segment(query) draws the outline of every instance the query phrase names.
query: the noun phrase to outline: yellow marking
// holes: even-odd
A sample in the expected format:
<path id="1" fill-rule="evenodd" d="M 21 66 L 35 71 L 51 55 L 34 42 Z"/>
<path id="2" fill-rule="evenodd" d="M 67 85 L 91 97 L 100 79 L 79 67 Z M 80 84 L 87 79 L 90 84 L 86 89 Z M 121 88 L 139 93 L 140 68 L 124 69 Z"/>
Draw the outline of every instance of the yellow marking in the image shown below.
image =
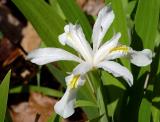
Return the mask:
<path id="1" fill-rule="evenodd" d="M 77 88 L 78 82 L 77 82 L 80 76 L 81 75 L 76 75 L 76 77 L 75 75 L 71 81 L 70 81 L 68 85 L 71 89 L 76 88 Z"/>
<path id="2" fill-rule="evenodd" d="M 110 52 L 111 53 L 115 51 L 121 51 L 125 53 L 127 53 L 129 49 L 128 47 L 124 45 L 119 45 L 121 46 L 118 46 L 114 48 L 111 49 Z"/>

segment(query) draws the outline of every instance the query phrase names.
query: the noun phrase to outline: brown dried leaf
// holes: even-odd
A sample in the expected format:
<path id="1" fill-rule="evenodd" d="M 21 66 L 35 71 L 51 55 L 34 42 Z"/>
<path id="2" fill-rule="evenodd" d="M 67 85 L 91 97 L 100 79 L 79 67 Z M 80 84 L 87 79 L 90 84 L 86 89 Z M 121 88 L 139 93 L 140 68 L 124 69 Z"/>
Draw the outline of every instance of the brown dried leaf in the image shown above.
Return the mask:
<path id="1" fill-rule="evenodd" d="M 3 67 L 4 67 L 12 63 L 15 59 L 23 54 L 21 50 L 15 47 L 8 39 L 4 38 L 1 40 L 0 41 L 0 62 L 1 62 Z"/>
<path id="2" fill-rule="evenodd" d="M 12 105 L 11 108 L 11 115 L 13 122 L 35 122 L 36 118 L 38 122 L 47 122 L 48 118 L 51 114 L 53 111 L 53 107 L 56 101 L 56 100 L 53 99 L 43 95 L 39 93 L 31 93 L 30 97 L 28 102 L 24 102 L 17 105 Z"/>
<path id="3" fill-rule="evenodd" d="M 23 29 L 22 33 L 24 37 L 23 38 L 21 42 L 21 45 L 26 52 L 29 52 L 36 48 L 38 48 L 40 44 L 41 40 L 37 33 L 34 29 L 30 23 L 28 23 L 26 27 Z"/>
<path id="4" fill-rule="evenodd" d="M 105 3 L 104 5 L 104 0 L 77 0 L 78 5 L 85 11 L 86 11 L 88 15 L 90 15 L 94 16 L 98 14 L 99 10 L 103 7 L 104 7 Z"/>

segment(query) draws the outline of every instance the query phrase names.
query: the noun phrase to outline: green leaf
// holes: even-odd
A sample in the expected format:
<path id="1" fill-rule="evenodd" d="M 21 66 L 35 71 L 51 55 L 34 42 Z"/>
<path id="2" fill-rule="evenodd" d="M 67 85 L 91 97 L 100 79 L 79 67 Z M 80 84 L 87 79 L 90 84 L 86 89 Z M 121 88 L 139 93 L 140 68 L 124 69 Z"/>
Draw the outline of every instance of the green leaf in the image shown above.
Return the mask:
<path id="1" fill-rule="evenodd" d="M 114 12 L 115 14 L 115 19 L 113 25 L 114 30 L 115 28 L 115 32 L 121 32 L 122 36 L 120 40 L 120 42 L 122 42 L 124 44 L 129 45 L 130 43 L 129 35 L 128 33 L 126 20 L 126 16 L 122 5 L 122 1 L 120 0 L 111 0 L 111 4 Z"/>
<path id="2" fill-rule="evenodd" d="M 157 28 L 159 16 L 159 11 L 160 7 L 159 3 L 160 1 L 158 0 L 139 0 L 137 9 L 135 19 L 135 29 L 140 38 L 142 39 L 144 48 L 148 48 L 152 49 L 154 48 L 154 44 L 156 35 Z"/>
<path id="3" fill-rule="evenodd" d="M 152 110 L 153 122 L 159 122 L 160 118 L 160 110 L 157 108 L 153 106 L 152 105 Z"/>
<path id="4" fill-rule="evenodd" d="M 131 0 L 128 4 L 127 9 L 127 17 L 130 17 L 131 14 L 134 9 L 136 4 L 136 0 L 132 1 Z"/>
<path id="5" fill-rule="evenodd" d="M 66 17 L 68 21 L 68 22 L 72 22 L 73 24 L 77 23 L 81 25 L 83 29 L 87 39 L 89 40 L 91 35 L 92 30 L 88 20 L 84 14 L 75 2 L 75 0 L 58 0 L 58 2 L 60 6 L 64 13 L 64 14 Z"/>
<path id="6" fill-rule="evenodd" d="M 84 100 L 77 100 L 76 103 L 76 107 L 98 107 L 96 104 L 90 101 Z"/>
<path id="7" fill-rule="evenodd" d="M 0 122 L 4 122 L 6 111 L 7 106 L 8 94 L 10 79 L 10 77 L 11 71 L 9 71 L 2 82 L 0 86 L 0 104 L 1 102 L 0 107 Z"/>
<path id="8" fill-rule="evenodd" d="M 52 113 L 50 117 L 49 117 L 47 122 L 61 122 L 62 120 L 62 118 L 58 115 L 56 113 Z"/>
<path id="9" fill-rule="evenodd" d="M 152 104 L 147 100 L 144 98 L 143 98 L 140 106 L 139 115 L 139 122 L 150 122 L 151 118 L 151 108 Z"/>
<path id="10" fill-rule="evenodd" d="M 50 8 L 52 7 L 43 0 L 23 0 L 12 0 L 14 3 L 20 10 L 25 16 L 32 24 L 40 36 L 47 46 L 51 46 L 60 47 L 60 43 L 58 41 L 58 35 L 62 33 L 63 32 L 63 28 L 65 24 L 64 20 L 55 12 L 57 11 L 52 11 L 54 10 Z"/>
<path id="11" fill-rule="evenodd" d="M 40 86 L 36 86 L 31 85 L 27 86 L 18 86 L 14 88 L 10 89 L 9 93 L 14 93 L 27 92 L 31 92 L 31 91 L 43 93 L 45 95 L 56 97 L 62 97 L 63 93 L 57 90 L 45 87 Z"/>
<path id="12" fill-rule="evenodd" d="M 88 121 L 91 122 L 99 122 L 100 120 L 103 116 L 104 115 L 100 115 L 100 116 L 94 118 Z"/>

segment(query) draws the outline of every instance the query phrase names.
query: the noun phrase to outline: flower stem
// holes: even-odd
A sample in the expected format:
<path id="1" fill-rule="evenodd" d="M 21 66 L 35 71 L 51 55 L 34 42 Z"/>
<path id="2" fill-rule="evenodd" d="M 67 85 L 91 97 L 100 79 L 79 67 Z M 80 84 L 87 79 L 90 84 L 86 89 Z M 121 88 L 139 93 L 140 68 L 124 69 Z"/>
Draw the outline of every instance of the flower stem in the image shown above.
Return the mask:
<path id="1" fill-rule="evenodd" d="M 101 78 L 101 77 L 98 72 L 99 71 L 93 71 L 92 73 L 93 76 L 92 79 L 93 77 L 92 81 L 94 81 L 92 83 L 96 92 L 95 94 L 96 96 L 97 102 L 99 109 L 99 115 L 103 117 L 100 118 L 100 122 L 109 122 L 108 118 L 107 105 L 105 103 L 104 89 L 103 84 Z"/>

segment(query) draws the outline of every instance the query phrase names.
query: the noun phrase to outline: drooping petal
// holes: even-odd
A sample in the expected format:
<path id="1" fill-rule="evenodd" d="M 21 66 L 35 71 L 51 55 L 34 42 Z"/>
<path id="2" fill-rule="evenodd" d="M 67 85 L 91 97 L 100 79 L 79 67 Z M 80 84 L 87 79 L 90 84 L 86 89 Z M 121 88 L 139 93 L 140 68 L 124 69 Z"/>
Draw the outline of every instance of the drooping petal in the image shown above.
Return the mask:
<path id="1" fill-rule="evenodd" d="M 83 85 L 84 84 L 84 80 L 83 76 L 77 75 L 75 76 L 72 74 L 70 75 L 65 78 L 67 85 L 67 89 L 65 93 L 61 99 L 55 104 L 54 108 L 55 112 L 64 118 L 67 118 L 73 114 L 75 110 L 74 111 L 74 107 L 76 99 L 76 95 L 79 87 Z"/>
<path id="2" fill-rule="evenodd" d="M 118 45 L 118 41 L 121 36 L 120 32 L 119 34 L 118 32 L 117 34 L 113 36 L 110 40 L 103 44 L 95 54 L 94 57 L 94 64 L 96 64 L 101 61 L 104 60 L 110 51 L 110 50 L 114 48 Z"/>
<path id="3" fill-rule="evenodd" d="M 62 49 L 58 48 L 39 48 L 41 49 L 37 49 L 29 53 L 27 57 L 27 58 L 32 60 L 30 61 L 39 65 L 42 65 L 56 61 L 63 60 L 70 60 L 78 62 L 82 62 L 82 59 L 81 59 L 74 55 Z"/>
<path id="4" fill-rule="evenodd" d="M 64 27 L 65 32 L 59 36 L 60 43 L 64 45 L 66 44 L 74 49 L 82 55 L 85 60 L 90 61 L 92 60 L 92 50 L 88 42 L 87 42 L 83 32 L 81 26 L 77 25 L 69 24 Z"/>
<path id="5" fill-rule="evenodd" d="M 137 66 L 144 66 L 148 65 L 152 62 L 152 58 L 153 56 L 152 51 L 148 49 L 145 49 L 141 51 L 136 51 L 132 50 L 129 52 L 129 56 L 131 61 L 131 63 L 135 64 Z"/>
<path id="6" fill-rule="evenodd" d="M 123 79 L 125 79 L 130 86 L 133 85 L 133 77 L 129 70 L 123 66 L 113 61 L 104 61 L 100 63 L 97 65 L 97 67 L 102 68 L 110 73 L 111 73 L 116 77 L 123 77 Z"/>
<path id="7" fill-rule="evenodd" d="M 70 89 L 68 88 L 65 93 L 61 99 L 62 100 L 60 100 L 55 104 L 54 108 L 55 112 L 64 118 L 68 118 L 69 117 L 75 112 L 74 107 L 75 101 L 76 99 L 77 89 Z"/>
<path id="8" fill-rule="evenodd" d="M 83 62 L 79 64 L 74 68 L 73 73 L 75 75 L 80 74 L 84 75 L 85 74 L 90 70 L 92 69 L 92 65 L 87 62 Z"/>
<path id="9" fill-rule="evenodd" d="M 95 53 L 96 51 L 96 49 L 97 51 L 105 34 L 112 23 L 114 19 L 115 16 L 110 6 L 107 7 L 106 5 L 105 7 L 101 9 L 99 13 L 96 21 L 93 28 L 92 40 L 93 42 L 93 49 Z"/>

